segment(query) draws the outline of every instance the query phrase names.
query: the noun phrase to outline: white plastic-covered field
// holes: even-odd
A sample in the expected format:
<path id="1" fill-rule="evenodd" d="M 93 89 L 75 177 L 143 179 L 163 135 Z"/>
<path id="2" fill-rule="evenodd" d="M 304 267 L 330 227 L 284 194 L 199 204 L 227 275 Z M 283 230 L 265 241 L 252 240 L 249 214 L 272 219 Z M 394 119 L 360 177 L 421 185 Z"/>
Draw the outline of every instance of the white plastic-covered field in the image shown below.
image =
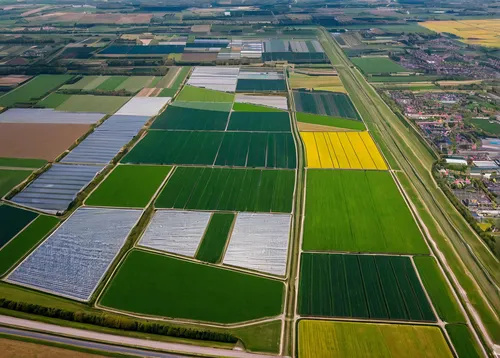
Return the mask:
<path id="1" fill-rule="evenodd" d="M 238 213 L 231 237 L 223 261 L 224 264 L 250 269 L 276 275 L 285 275 L 287 263 L 288 250 L 291 215 L 284 214 Z"/>
<path id="2" fill-rule="evenodd" d="M 240 103 L 247 103 L 251 104 L 262 105 L 284 110 L 286 111 L 288 109 L 288 105 L 287 98 L 283 96 L 258 96 L 254 95 L 236 94 L 235 102 Z"/>
<path id="3" fill-rule="evenodd" d="M 239 71 L 239 67 L 213 67 L 197 66 L 193 71 L 187 83 L 188 85 L 226 92 L 234 92 L 236 89 Z"/>
<path id="4" fill-rule="evenodd" d="M 106 272 L 125 242 L 131 230 L 138 220 L 142 211 L 138 210 L 109 209 L 83 207 L 77 210 L 46 240 L 9 275 L 8 281 L 77 300 L 88 301 Z"/>
<path id="5" fill-rule="evenodd" d="M 102 113 L 91 113 L 73 112 L 57 111 L 52 109 L 38 108 L 12 108 L 0 114 L 0 123 L 26 123 L 35 124 L 33 123 L 44 124 L 95 124 L 106 115 Z"/>
<path id="6" fill-rule="evenodd" d="M 171 101 L 171 97 L 134 97 L 118 110 L 115 114 L 118 115 L 148 116 L 150 117 L 158 115 L 162 108 L 166 105 Z"/>
<path id="7" fill-rule="evenodd" d="M 138 245 L 150 248 L 190 257 L 194 257 L 195 254 L 209 222 L 211 216 L 211 212 L 182 211 L 168 210 L 161 210 L 156 212 L 140 241 Z"/>

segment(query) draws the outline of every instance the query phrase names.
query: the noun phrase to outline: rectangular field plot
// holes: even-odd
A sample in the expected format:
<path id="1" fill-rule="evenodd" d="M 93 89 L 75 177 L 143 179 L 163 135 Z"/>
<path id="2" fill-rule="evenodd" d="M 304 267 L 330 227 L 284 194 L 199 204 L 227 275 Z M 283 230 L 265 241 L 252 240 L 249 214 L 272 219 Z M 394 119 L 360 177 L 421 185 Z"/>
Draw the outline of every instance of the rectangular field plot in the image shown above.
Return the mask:
<path id="1" fill-rule="evenodd" d="M 353 169 L 369 169 L 388 170 L 383 158 L 370 135 L 366 132 L 300 132 L 306 148 L 307 168 L 330 168 Z"/>
<path id="2" fill-rule="evenodd" d="M 236 132 L 206 132 L 186 131 L 182 132 L 162 131 L 150 131 L 123 159 L 123 163 L 142 164 L 167 164 L 207 165 L 241 167 L 280 168 L 294 169 L 296 165 L 296 159 L 295 144 L 291 133 L 258 133 Z"/>
<path id="3" fill-rule="evenodd" d="M 60 86 L 73 77 L 69 75 L 40 75 L 23 85 L 18 87 L 15 89 L 0 97 L 0 106 L 7 107 L 12 106 L 17 103 L 31 103 L 43 97 L 50 92 Z"/>
<path id="4" fill-rule="evenodd" d="M 113 114 L 128 101 L 131 97 L 119 96 L 88 95 L 73 95 L 68 99 L 55 109 L 59 111 L 78 112 L 99 112 L 109 114 Z"/>
<path id="5" fill-rule="evenodd" d="M 88 301 L 109 267 L 124 244 L 130 231 L 141 215 L 141 210 L 127 210 L 88 208 L 80 208 L 9 275 L 8 281 L 77 300 Z"/>
<path id="6" fill-rule="evenodd" d="M 1 248 L 22 230 L 26 226 L 37 217 L 36 213 L 31 211 L 25 210 L 10 206 L 6 205 L 0 205 L 0 248 Z"/>
<path id="7" fill-rule="evenodd" d="M 209 224 L 206 230 L 205 234 L 196 254 L 196 259 L 207 262 L 214 263 L 219 263 L 221 260 L 231 228 L 236 214 L 230 213 L 221 213 L 217 212 L 212 214 Z"/>
<path id="8" fill-rule="evenodd" d="M 280 315 L 282 311 L 284 292 L 284 284 L 278 281 L 206 265 L 199 264 L 162 255 L 135 250 L 128 255 L 107 287 L 100 301 L 101 305 L 116 309 L 140 314 L 223 323 L 233 323 Z"/>
<path id="9" fill-rule="evenodd" d="M 156 115 L 160 112 L 162 108 L 170 102 L 171 98 L 169 97 L 134 97 L 116 112 L 117 115 L 145 116 L 151 117 Z"/>
<path id="10" fill-rule="evenodd" d="M 230 131 L 243 131 L 266 132 L 291 132 L 290 118 L 288 112 L 265 112 L 259 113 L 248 111 L 250 112 L 245 112 L 232 112 L 227 129 Z"/>
<path id="11" fill-rule="evenodd" d="M 345 317 L 373 319 L 407 320 L 416 321 L 437 321 L 409 257 L 396 256 L 364 255 L 330 254 L 319 254 L 303 253 L 301 261 L 298 312 L 302 315 L 310 316 Z"/>
<path id="12" fill-rule="evenodd" d="M 284 276 L 286 272 L 288 249 L 291 215 L 274 214 L 239 213 L 236 220 L 228 247 L 225 254 L 223 262 L 225 264 L 263 272 L 271 274 Z"/>
<path id="13" fill-rule="evenodd" d="M 152 219 L 139 242 L 138 245 L 158 250 L 191 257 L 195 256 L 198 247 L 208 225 L 211 216 L 211 212 L 182 211 L 168 210 L 156 211 Z"/>
<path id="14" fill-rule="evenodd" d="M 365 171 L 343 170 L 328 171 L 322 170 L 307 170 L 305 221 L 303 233 L 303 247 L 305 251 L 312 250 L 356 252 L 426 254 L 429 250 L 404 200 L 389 173 L 384 171 Z"/>
<path id="15" fill-rule="evenodd" d="M 246 169 L 206 168 L 178 167 L 170 179 L 155 203 L 156 207 L 163 208 L 195 209 L 206 210 L 227 210 L 257 212 L 274 212 L 291 213 L 292 205 L 295 180 L 295 171 L 287 170 L 264 170 Z"/>
<path id="16" fill-rule="evenodd" d="M 73 144 L 76 140 L 89 131 L 91 125 L 81 124 L 41 124 L 19 123 L 0 123 L 0 156 L 4 157 L 19 158 L 37 158 L 47 160 L 53 160 L 58 157 Z"/>
<path id="17" fill-rule="evenodd" d="M 178 107 L 171 104 L 164 112 L 160 114 L 151 127 L 153 129 L 186 130 L 214 130 L 225 131 L 227 124 L 229 115 L 229 111 L 220 111 Z"/>
<path id="18" fill-rule="evenodd" d="M 398 64 L 387 57 L 361 57 L 359 58 L 352 58 L 351 60 L 356 66 L 360 68 L 363 73 L 368 74 L 393 73 L 402 72 L 408 72 L 408 70 Z"/>
<path id="19" fill-rule="evenodd" d="M 15 187 L 24 181 L 33 173 L 29 170 L 19 170 L 3 169 L 0 166 L 0 198 L 1 198 L 8 193 Z"/>
<path id="20" fill-rule="evenodd" d="M 298 358 L 307 358 L 348 357 L 356 358 L 377 357 L 396 358 L 405 357 L 452 358 L 453 355 L 439 327 L 402 325 L 403 324 L 383 324 L 348 322 L 323 321 L 311 320 L 301 320 L 298 324 Z"/>
<path id="21" fill-rule="evenodd" d="M 70 112 L 56 111 L 52 109 L 28 108 L 12 108 L 0 114 L 0 123 L 14 123 L 19 124 L 23 123 L 28 124 L 79 124 L 91 125 L 96 123 L 106 115 L 103 113 L 84 113 Z"/>
<path id="22" fill-rule="evenodd" d="M 187 84 L 191 86 L 200 87 L 219 91 L 230 92 L 235 92 L 239 69 L 238 67 L 211 67 L 199 66 L 194 68 L 193 72 L 188 80 Z"/>
<path id="23" fill-rule="evenodd" d="M 85 205 L 98 206 L 124 207 L 145 208 L 153 196 L 167 176 L 171 169 L 169 166 L 146 166 L 124 165 L 118 165 L 110 174 L 85 201 Z"/>
<path id="24" fill-rule="evenodd" d="M 287 97 L 283 96 L 259 96 L 253 95 L 237 94 L 235 98 L 235 103 L 244 103 L 264 106 L 284 110 L 286 111 L 288 108 L 288 104 Z"/>
<path id="25" fill-rule="evenodd" d="M 332 117 L 307 113 L 300 112 L 296 112 L 296 115 L 298 123 L 298 128 L 300 132 L 310 131 L 308 132 L 314 131 L 323 132 L 328 131 L 351 130 L 361 131 L 366 130 L 366 128 L 363 122 L 358 120 L 341 118 L 337 117 Z"/>
<path id="26" fill-rule="evenodd" d="M 195 86 L 185 85 L 176 98 L 177 101 L 190 102 L 209 102 L 224 103 L 222 102 L 232 103 L 234 99 L 234 94 L 210 89 L 194 87 Z"/>
<path id="27" fill-rule="evenodd" d="M 459 324 L 446 324 L 446 330 L 449 336 L 452 343 L 456 350 L 459 357 L 475 358 L 479 358 L 484 356 L 481 349 L 469 329 L 467 325 Z"/>
<path id="28" fill-rule="evenodd" d="M 360 120 L 360 117 L 350 99 L 346 94 L 323 91 L 318 91 L 310 92 L 308 91 L 294 90 L 293 93 L 295 103 L 296 111 L 330 116 Z"/>
<path id="29" fill-rule="evenodd" d="M 115 115 L 106 120 L 102 125 L 98 127 L 76 147 L 60 161 L 66 163 L 93 164 L 108 164 L 120 151 L 120 150 L 134 138 L 149 119 L 147 116 L 133 116 Z"/>
<path id="30" fill-rule="evenodd" d="M 74 165 L 54 164 L 50 169 L 43 173 L 19 193 L 14 196 L 11 201 L 21 205 L 34 208 L 51 213 L 64 212 L 75 198 L 79 192 L 85 188 L 104 167 L 102 166 L 88 166 Z"/>

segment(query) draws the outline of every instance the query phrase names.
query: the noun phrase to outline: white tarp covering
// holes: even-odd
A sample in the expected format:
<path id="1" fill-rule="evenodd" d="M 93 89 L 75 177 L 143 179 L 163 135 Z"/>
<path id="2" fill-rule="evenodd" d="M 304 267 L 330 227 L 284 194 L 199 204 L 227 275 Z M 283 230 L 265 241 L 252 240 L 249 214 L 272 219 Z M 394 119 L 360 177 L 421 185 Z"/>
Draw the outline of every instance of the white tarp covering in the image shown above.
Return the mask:
<path id="1" fill-rule="evenodd" d="M 266 106 L 277 108 L 277 109 L 288 110 L 287 98 L 283 96 L 258 96 L 252 95 L 236 94 L 235 102 L 240 103 L 247 103 Z"/>
<path id="2" fill-rule="evenodd" d="M 171 101 L 171 97 L 134 97 L 129 101 L 114 114 L 119 115 L 149 116 L 149 117 L 158 115 L 162 108 L 166 105 Z"/>
<path id="3" fill-rule="evenodd" d="M 239 71 L 239 67 L 211 67 L 197 66 L 193 71 L 187 83 L 188 85 L 227 92 L 235 92 Z"/>
<path id="4" fill-rule="evenodd" d="M 285 275 L 287 262 L 288 249 L 291 215 L 285 214 L 268 214 L 246 213 L 238 213 L 235 224 L 226 253 L 223 260 L 223 264 L 241 267 L 276 275 Z"/>
<path id="5" fill-rule="evenodd" d="M 102 113 L 92 113 L 74 112 L 56 111 L 52 109 L 28 108 L 12 108 L 0 114 L 0 123 L 29 123 L 52 124 L 95 124 L 106 115 Z"/>
<path id="6" fill-rule="evenodd" d="M 125 242 L 129 233 L 138 220 L 142 211 L 138 210 L 108 209 L 83 207 L 79 209 L 13 271 L 8 277 L 8 281 L 74 299 L 85 301 L 89 300 L 99 283 Z"/>
<path id="7" fill-rule="evenodd" d="M 156 212 L 152 220 L 141 239 L 139 245 L 176 254 L 192 257 L 194 256 L 205 231 L 211 216 L 211 212 L 182 211 L 168 210 L 161 210 Z"/>

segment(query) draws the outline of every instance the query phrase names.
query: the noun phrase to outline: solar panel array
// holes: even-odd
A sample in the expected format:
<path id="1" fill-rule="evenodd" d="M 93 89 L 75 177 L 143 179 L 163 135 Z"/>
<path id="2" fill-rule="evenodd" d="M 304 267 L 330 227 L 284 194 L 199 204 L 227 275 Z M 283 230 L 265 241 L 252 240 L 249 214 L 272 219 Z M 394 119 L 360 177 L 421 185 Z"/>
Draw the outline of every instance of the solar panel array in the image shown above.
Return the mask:
<path id="1" fill-rule="evenodd" d="M 12 198 L 11 201 L 18 204 L 33 208 L 50 213 L 64 212 L 80 191 L 84 189 L 92 180 L 105 166 L 90 166 L 74 165 L 54 164 L 50 169 L 43 173 L 23 190 Z"/>

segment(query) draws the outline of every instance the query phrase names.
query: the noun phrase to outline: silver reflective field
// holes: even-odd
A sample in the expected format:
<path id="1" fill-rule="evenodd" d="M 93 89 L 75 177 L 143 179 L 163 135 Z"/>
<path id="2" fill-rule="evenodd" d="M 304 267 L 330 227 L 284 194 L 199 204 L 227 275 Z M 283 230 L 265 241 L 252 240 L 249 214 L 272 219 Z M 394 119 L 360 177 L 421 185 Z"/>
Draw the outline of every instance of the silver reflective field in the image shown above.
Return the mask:
<path id="1" fill-rule="evenodd" d="M 50 169 L 43 173 L 23 190 L 10 200 L 15 203 L 50 213 L 64 212 L 80 191 L 84 189 L 105 166 L 90 166 L 74 165 L 54 164 Z"/>
<path id="2" fill-rule="evenodd" d="M 118 115 L 123 115 L 146 116 L 156 116 L 160 112 L 162 108 L 170 102 L 171 98 L 169 97 L 134 97 L 118 110 L 115 114 Z"/>
<path id="3" fill-rule="evenodd" d="M 285 214 L 268 214 L 246 213 L 238 213 L 233 231 L 223 261 L 224 264 L 241 267 L 276 275 L 285 275 L 286 271 L 291 215 Z"/>
<path id="4" fill-rule="evenodd" d="M 129 233 L 141 215 L 142 210 L 106 209 L 81 207 L 10 274 L 8 281 L 63 296 L 84 301 L 88 301 L 126 240 Z"/>
<path id="5" fill-rule="evenodd" d="M 180 211 L 170 210 L 165 210 L 156 212 L 139 243 L 139 245 L 154 249 L 191 257 L 195 255 L 197 249 L 204 234 L 211 216 L 211 212 Z"/>
<path id="6" fill-rule="evenodd" d="M 94 113 L 72 112 L 58 111 L 51 109 L 29 108 L 12 108 L 0 114 L 0 123 L 26 123 L 37 124 L 35 123 L 44 124 L 95 124 L 106 115 L 102 113 Z"/>
<path id="7" fill-rule="evenodd" d="M 247 103 L 251 104 L 262 105 L 284 110 L 288 110 L 288 105 L 287 98 L 283 96 L 259 96 L 253 95 L 237 94 L 235 98 L 235 102 L 240 103 Z"/>
<path id="8" fill-rule="evenodd" d="M 238 77 L 239 69 L 238 67 L 211 67 L 197 66 L 193 71 L 187 83 L 188 85 L 226 92 L 235 92 Z"/>

